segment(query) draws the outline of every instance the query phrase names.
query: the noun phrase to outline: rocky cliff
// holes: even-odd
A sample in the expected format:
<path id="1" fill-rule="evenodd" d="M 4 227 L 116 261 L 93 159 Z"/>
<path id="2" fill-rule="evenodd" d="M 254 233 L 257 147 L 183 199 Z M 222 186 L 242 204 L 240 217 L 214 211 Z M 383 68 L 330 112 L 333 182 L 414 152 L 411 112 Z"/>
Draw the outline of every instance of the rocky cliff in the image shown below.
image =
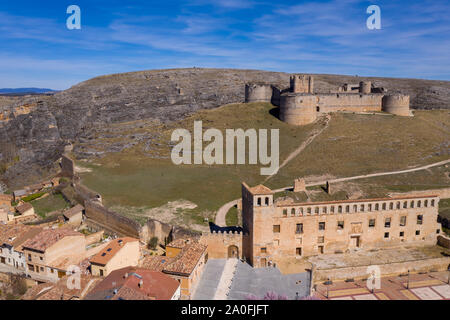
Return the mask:
<path id="1" fill-rule="evenodd" d="M 289 83 L 289 74 L 283 73 L 249 70 L 205 69 L 191 69 L 157 70 L 102 76 L 83 82 L 67 90 L 51 96 L 31 96 L 14 99 L 9 97 L 0 99 L 0 178 L 11 188 L 19 187 L 24 184 L 31 183 L 57 170 L 55 162 L 60 156 L 66 144 L 93 139 L 93 132 L 106 125 L 145 119 L 157 119 L 163 122 L 181 119 L 197 110 L 213 108 L 226 104 L 244 102 L 244 83 L 249 82 L 265 82 L 287 87 Z M 365 78 L 331 75 L 315 75 L 315 91 L 329 91 L 344 83 L 357 83 L 362 80 L 371 79 L 375 85 L 384 87 L 391 92 L 400 92 L 411 95 L 411 104 L 413 108 L 450 108 L 450 82 L 407 79 Z M 120 151 L 125 146 L 117 146 L 116 150 Z"/>

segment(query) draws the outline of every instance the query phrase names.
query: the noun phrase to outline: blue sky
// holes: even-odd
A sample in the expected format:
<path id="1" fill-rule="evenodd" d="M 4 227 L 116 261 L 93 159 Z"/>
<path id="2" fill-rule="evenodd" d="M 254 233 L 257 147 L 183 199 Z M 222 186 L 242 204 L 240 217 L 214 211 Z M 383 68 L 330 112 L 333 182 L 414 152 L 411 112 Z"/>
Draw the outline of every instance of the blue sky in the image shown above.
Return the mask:
<path id="1" fill-rule="evenodd" d="M 290 72 L 323 73 L 450 80 L 450 0 L 377 1 L 331 0 L 316 1 L 214 0 L 159 1 L 145 0 L 122 1 L 116 0 L 43 0 L 39 1 L 5 0 L 0 2 L 0 87 L 41 87 L 65 89 L 77 83 L 99 75 L 140 70 L 188 67 L 209 67 L 257 69 Z M 367 7 L 375 3 L 381 8 L 382 30 L 370 30 L 366 27 Z M 66 29 L 67 7 L 74 4 L 81 8 L 82 30 L 70 30 Z"/>

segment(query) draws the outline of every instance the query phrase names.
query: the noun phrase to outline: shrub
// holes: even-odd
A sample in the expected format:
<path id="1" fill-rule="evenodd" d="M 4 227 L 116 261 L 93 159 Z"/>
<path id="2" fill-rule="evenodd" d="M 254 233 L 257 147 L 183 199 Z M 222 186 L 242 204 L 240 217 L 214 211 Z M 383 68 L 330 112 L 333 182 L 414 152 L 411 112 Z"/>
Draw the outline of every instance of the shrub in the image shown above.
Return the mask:
<path id="1" fill-rule="evenodd" d="M 155 250 L 158 244 L 159 239 L 157 238 L 159 237 L 152 237 L 149 242 L 149 248 L 153 250 Z"/>
<path id="2" fill-rule="evenodd" d="M 30 202 L 37 199 L 41 197 L 45 194 L 47 193 L 45 192 L 40 192 L 33 194 L 25 197 L 21 199 L 25 202 Z"/>

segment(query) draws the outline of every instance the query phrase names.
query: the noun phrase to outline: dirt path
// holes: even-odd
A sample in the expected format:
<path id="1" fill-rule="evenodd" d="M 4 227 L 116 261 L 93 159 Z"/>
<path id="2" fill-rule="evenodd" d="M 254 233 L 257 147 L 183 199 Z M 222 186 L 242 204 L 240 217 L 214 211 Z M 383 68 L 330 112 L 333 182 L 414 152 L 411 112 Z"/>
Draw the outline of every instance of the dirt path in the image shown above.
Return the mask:
<path id="1" fill-rule="evenodd" d="M 236 205 L 237 205 L 240 199 L 236 200 L 234 200 L 223 205 L 218 211 L 216 215 L 215 222 L 216 225 L 221 226 L 226 226 L 226 215 L 231 208 Z"/>
<path id="2" fill-rule="evenodd" d="M 325 123 L 321 129 L 318 129 L 314 130 L 306 140 L 288 156 L 280 166 L 278 172 L 292 160 L 296 157 L 318 136 L 329 126 L 329 121 L 331 120 L 331 116 L 327 113 L 324 118 Z M 276 173 L 272 175 L 267 177 L 263 182 L 263 184 L 273 177 Z"/>
<path id="3" fill-rule="evenodd" d="M 323 185 L 328 181 L 330 183 L 334 183 L 354 180 L 375 177 L 389 175 L 393 175 L 414 172 L 419 171 L 426 170 L 430 168 L 444 165 L 450 163 L 450 159 L 445 160 L 427 165 L 409 169 L 378 173 L 363 175 L 341 178 L 330 180 L 322 181 L 309 184 L 306 184 L 306 187 L 310 187 L 314 186 Z M 219 226 L 225 226 L 225 218 L 226 214 L 230 208 L 241 199 L 237 199 L 226 204 L 220 208 L 216 217 L 216 224 Z M 289 186 L 278 189 L 272 191 L 276 193 L 293 188 L 293 186 Z M 234 204 L 230 206 L 231 203 L 235 203 Z M 219 216 L 219 212 L 222 216 Z"/>

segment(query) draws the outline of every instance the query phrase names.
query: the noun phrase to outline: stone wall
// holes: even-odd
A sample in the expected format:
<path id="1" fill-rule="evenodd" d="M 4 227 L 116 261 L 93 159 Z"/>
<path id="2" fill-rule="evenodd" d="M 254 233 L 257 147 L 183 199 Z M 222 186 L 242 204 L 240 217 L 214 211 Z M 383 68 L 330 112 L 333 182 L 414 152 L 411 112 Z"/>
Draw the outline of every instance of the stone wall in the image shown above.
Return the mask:
<path id="1" fill-rule="evenodd" d="M 74 161 L 67 156 L 68 155 L 63 155 L 61 159 L 61 174 L 64 176 L 72 178 L 74 176 L 75 172 L 74 167 L 75 169 Z"/>
<path id="2" fill-rule="evenodd" d="M 317 106 L 319 107 L 318 111 L 326 113 L 330 112 L 345 111 L 358 112 L 381 111 L 382 107 L 382 100 L 383 96 L 379 94 L 365 94 L 343 93 L 337 93 L 335 94 L 317 94 L 318 100 Z"/>
<path id="3" fill-rule="evenodd" d="M 397 115 L 402 116 L 410 116 L 410 97 L 405 95 L 387 95 L 383 97 L 382 103 L 382 107 L 383 111 Z"/>
<path id="4" fill-rule="evenodd" d="M 120 236 L 127 236 L 136 238 L 140 240 L 141 232 L 141 227 L 139 223 L 107 209 L 102 205 L 95 201 L 89 200 L 85 202 L 85 214 L 88 220 L 92 220 L 105 227 L 105 232 L 108 233 L 114 232 Z"/>
<path id="5" fill-rule="evenodd" d="M 243 236 L 242 232 L 220 232 L 213 231 L 215 232 L 205 233 L 201 235 L 200 242 L 208 246 L 207 250 L 209 259 L 225 259 L 229 258 L 233 251 L 237 249 L 239 258 L 243 258 L 242 242 Z"/>
<path id="6" fill-rule="evenodd" d="M 268 84 L 262 84 L 253 83 L 249 84 L 245 84 L 245 101 L 246 103 L 257 102 L 271 102 L 273 94 L 273 92 L 272 85 Z"/>
<path id="7" fill-rule="evenodd" d="M 450 237 L 445 236 L 441 235 L 439 236 L 438 237 L 438 245 L 439 245 L 445 248 L 449 248 L 450 250 Z"/>
<path id="8" fill-rule="evenodd" d="M 379 265 L 381 273 L 381 276 L 393 276 L 407 273 L 409 269 L 412 273 L 436 271 L 446 271 L 450 261 L 450 257 L 443 257 L 433 259 L 419 260 Z M 355 267 L 351 267 L 328 269 L 315 269 L 313 276 L 313 283 L 316 283 L 325 281 L 329 278 L 333 281 L 338 280 L 355 279 L 366 279 L 369 275 L 367 272 L 367 266 L 359 266 Z"/>

